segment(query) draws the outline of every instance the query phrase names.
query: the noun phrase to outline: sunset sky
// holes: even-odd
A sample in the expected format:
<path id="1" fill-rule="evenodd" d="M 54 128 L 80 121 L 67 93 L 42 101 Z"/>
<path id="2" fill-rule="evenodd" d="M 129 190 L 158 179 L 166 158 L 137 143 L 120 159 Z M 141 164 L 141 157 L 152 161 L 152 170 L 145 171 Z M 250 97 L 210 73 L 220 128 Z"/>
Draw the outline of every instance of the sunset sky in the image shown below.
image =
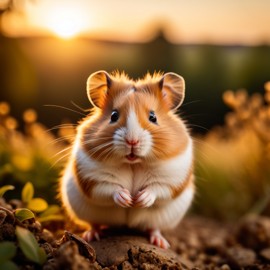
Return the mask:
<path id="1" fill-rule="evenodd" d="M 25 16 L 15 14 L 6 16 L 4 22 L 4 27 L 6 34 L 13 36 L 52 34 L 60 37 L 67 38 L 83 35 L 112 40 L 144 42 L 150 40 L 160 28 L 164 29 L 166 37 L 173 43 L 204 43 L 247 44 L 254 45 L 264 43 L 270 44 L 270 0 L 230 0 L 222 1 L 206 0 L 202 1 L 194 0 L 138 0 L 134 1 L 128 0 L 59 0 L 36 0 L 34 1 L 27 1 L 24 10 Z"/>

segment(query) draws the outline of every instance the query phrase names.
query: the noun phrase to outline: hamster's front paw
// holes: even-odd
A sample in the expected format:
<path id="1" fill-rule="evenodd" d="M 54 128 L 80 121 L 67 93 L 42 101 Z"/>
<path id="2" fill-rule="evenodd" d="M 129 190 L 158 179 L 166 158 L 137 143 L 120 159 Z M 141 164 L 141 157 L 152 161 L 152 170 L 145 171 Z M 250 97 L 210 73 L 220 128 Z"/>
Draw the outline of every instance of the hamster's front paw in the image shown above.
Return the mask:
<path id="1" fill-rule="evenodd" d="M 115 191 L 113 195 L 113 199 L 116 204 L 120 206 L 125 208 L 130 207 L 131 207 L 133 202 L 132 203 L 132 198 L 130 192 L 126 189 L 122 189 Z"/>
<path id="2" fill-rule="evenodd" d="M 155 201 L 156 197 L 155 194 L 147 189 L 142 189 L 144 190 L 139 191 L 135 197 L 134 198 L 133 203 L 133 207 L 142 208 L 146 208 L 152 206 Z"/>

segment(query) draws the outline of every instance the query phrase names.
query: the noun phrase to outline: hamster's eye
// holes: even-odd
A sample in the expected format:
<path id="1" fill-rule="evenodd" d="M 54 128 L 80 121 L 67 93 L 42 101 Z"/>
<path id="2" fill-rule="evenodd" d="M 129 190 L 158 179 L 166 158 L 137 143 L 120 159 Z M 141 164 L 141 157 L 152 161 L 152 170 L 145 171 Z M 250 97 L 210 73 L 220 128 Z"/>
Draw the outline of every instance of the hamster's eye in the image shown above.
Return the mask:
<path id="1" fill-rule="evenodd" d="M 113 110 L 111 114 L 111 123 L 112 123 L 116 122 L 119 118 L 119 112 L 117 110 Z"/>
<path id="2" fill-rule="evenodd" d="M 155 114 L 154 111 L 150 111 L 149 116 L 149 121 L 156 124 L 157 123 L 157 119 Z"/>

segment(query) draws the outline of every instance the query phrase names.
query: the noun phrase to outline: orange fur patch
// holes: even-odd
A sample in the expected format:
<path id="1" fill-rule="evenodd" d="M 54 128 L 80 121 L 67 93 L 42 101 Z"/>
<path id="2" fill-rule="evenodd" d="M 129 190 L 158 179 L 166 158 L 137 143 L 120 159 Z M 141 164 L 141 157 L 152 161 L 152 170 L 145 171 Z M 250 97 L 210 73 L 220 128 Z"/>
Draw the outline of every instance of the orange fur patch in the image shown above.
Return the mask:
<path id="1" fill-rule="evenodd" d="M 171 190 L 171 195 L 173 199 L 177 197 L 189 186 L 194 184 L 193 166 L 192 165 L 187 176 L 183 182 L 178 186 L 176 187 L 172 187 Z"/>
<path id="2" fill-rule="evenodd" d="M 78 166 L 77 162 L 74 162 L 74 172 L 76 177 L 75 178 L 78 185 L 80 189 L 88 198 L 92 196 L 91 195 L 93 189 L 97 184 L 98 183 L 94 180 L 90 179 L 85 179 L 85 178 L 78 167 Z"/>

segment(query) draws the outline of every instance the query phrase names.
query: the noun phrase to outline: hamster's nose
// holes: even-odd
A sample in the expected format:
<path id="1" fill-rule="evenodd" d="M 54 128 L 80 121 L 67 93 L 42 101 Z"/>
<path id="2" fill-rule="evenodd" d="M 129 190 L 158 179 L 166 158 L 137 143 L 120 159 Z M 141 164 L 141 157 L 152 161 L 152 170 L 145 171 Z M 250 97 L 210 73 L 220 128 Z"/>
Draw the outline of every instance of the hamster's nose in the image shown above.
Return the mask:
<path id="1" fill-rule="evenodd" d="M 126 143 L 131 146 L 136 146 L 139 142 L 139 140 L 131 139 L 132 140 L 126 139 Z"/>

